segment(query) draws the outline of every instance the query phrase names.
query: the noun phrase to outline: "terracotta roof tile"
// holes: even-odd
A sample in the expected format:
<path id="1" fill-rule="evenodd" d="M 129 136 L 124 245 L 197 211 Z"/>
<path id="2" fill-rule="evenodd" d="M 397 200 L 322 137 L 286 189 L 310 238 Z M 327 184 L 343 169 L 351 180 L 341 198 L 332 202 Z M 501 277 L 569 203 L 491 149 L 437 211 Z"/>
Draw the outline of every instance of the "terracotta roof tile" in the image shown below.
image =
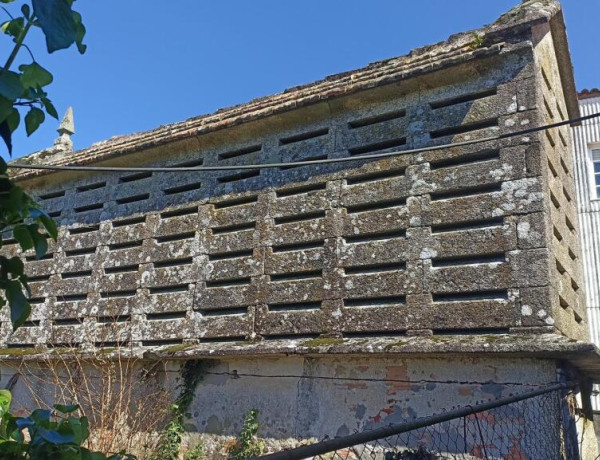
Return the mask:
<path id="1" fill-rule="evenodd" d="M 578 99 L 583 100 L 581 99 L 586 99 L 591 98 L 600 97 L 600 89 L 596 88 L 591 88 L 593 89 L 585 89 L 579 92 L 578 95 Z"/>
<path id="2" fill-rule="evenodd" d="M 35 153 L 19 159 L 18 163 L 64 165 L 84 165 L 192 137 L 301 107 L 362 90 L 394 82 L 482 56 L 500 53 L 504 46 L 503 39 L 508 29 L 525 27 L 539 21 L 547 21 L 560 11 L 560 5 L 555 0 L 530 0 L 520 4 L 502 16 L 494 24 L 475 30 L 452 35 L 447 41 L 415 49 L 407 55 L 388 59 L 372 63 L 363 68 L 332 75 L 316 82 L 287 89 L 281 93 L 255 99 L 247 103 L 217 110 L 211 114 L 191 118 L 185 121 L 161 126 L 149 131 L 114 137 L 68 155 L 53 156 L 44 151 Z M 14 179 L 21 180 L 52 173 L 44 170 L 20 170 L 14 174 Z M 474 36 L 483 37 L 480 44 L 474 45 Z"/>

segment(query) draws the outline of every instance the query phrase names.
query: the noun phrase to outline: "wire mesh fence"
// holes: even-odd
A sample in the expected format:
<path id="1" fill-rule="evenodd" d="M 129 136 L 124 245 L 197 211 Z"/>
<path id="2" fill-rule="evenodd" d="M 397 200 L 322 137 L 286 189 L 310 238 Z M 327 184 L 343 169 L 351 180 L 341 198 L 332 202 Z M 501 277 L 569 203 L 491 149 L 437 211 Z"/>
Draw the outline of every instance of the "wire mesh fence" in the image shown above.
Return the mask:
<path id="1" fill-rule="evenodd" d="M 298 460 L 302 459 L 325 460 L 421 460 L 463 459 L 526 460 L 542 459 L 580 460 L 576 425 L 577 411 L 576 399 L 572 387 L 566 384 L 558 384 L 553 386 L 482 404 L 463 407 L 435 415 L 400 424 L 392 425 L 358 433 L 340 438 L 326 439 L 318 443 L 261 457 L 265 460 Z"/>

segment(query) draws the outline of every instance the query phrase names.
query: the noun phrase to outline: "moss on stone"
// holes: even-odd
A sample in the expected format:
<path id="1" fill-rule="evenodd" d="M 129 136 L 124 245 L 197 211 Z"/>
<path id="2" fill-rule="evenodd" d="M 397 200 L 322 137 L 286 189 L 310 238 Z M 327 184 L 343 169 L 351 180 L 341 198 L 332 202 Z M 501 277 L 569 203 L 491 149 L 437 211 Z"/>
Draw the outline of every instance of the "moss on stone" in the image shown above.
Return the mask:
<path id="1" fill-rule="evenodd" d="M 473 33 L 472 36 L 472 40 L 470 44 L 468 45 L 470 50 L 474 50 L 478 49 L 482 47 L 484 43 L 484 36 L 477 33 Z"/>
<path id="2" fill-rule="evenodd" d="M 451 338 L 438 336 L 433 335 L 426 338 L 434 342 L 439 343 L 447 342 L 452 340 Z"/>
<path id="3" fill-rule="evenodd" d="M 500 339 L 498 338 L 500 337 L 493 335 L 486 335 L 485 337 L 484 335 L 484 340 L 488 342 L 494 342 Z"/>
<path id="4" fill-rule="evenodd" d="M 406 345 L 408 342 L 404 340 L 397 340 L 399 341 L 386 345 L 384 348 L 385 351 L 389 351 L 391 349 L 396 347 L 400 347 Z"/>
<path id="5" fill-rule="evenodd" d="M 311 347 L 328 346 L 336 345 L 344 343 L 346 339 L 340 338 L 320 337 L 318 338 L 311 339 L 306 342 L 302 343 L 303 346 Z"/>
<path id="6" fill-rule="evenodd" d="M 102 347 L 104 348 L 100 348 L 96 351 L 99 353 L 108 354 L 113 352 L 117 350 L 117 348 L 115 347 Z"/>
<path id="7" fill-rule="evenodd" d="M 184 351 L 194 346 L 192 345 L 194 344 L 178 344 L 170 346 L 164 350 L 164 352 L 169 353 L 175 353 L 179 352 Z"/>
<path id="8" fill-rule="evenodd" d="M 37 348 L 0 348 L 0 355 L 11 356 L 18 356 L 31 355 L 40 354 L 44 352 L 44 350 Z"/>

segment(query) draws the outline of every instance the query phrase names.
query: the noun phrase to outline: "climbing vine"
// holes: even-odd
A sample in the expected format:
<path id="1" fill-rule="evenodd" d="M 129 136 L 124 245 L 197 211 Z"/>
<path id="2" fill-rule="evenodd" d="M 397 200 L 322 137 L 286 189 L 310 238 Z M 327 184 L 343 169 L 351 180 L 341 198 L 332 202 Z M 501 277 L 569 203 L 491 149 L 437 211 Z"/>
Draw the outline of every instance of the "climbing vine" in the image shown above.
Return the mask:
<path id="1" fill-rule="evenodd" d="M 188 412 L 194 399 L 195 391 L 198 385 L 205 377 L 208 370 L 214 364 L 209 360 L 187 360 L 181 370 L 181 374 L 182 382 L 180 386 L 180 393 L 176 401 L 172 407 L 172 417 L 161 435 L 161 441 L 159 447 L 152 458 L 155 460 L 178 460 L 180 454 L 184 431 L 184 417 L 189 416 Z"/>

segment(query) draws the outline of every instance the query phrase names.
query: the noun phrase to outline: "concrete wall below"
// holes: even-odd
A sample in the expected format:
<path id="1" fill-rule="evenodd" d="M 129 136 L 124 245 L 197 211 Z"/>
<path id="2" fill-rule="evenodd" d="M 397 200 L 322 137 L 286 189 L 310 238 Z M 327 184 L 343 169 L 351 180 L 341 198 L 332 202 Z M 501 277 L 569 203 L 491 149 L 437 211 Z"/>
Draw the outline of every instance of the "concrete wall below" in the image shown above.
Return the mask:
<path id="1" fill-rule="evenodd" d="M 186 432 L 193 438 L 200 435 L 214 458 L 219 458 L 231 436 L 240 433 L 245 415 L 251 409 L 259 409 L 259 434 L 271 452 L 298 445 L 301 440 L 315 441 L 341 436 L 424 417 L 457 408 L 528 392 L 556 381 L 560 371 L 555 360 L 546 359 L 496 358 L 462 358 L 455 355 L 442 358 L 407 358 L 372 356 L 331 356 L 305 357 L 300 356 L 251 358 L 243 357 L 213 360 L 212 365 L 200 371 L 205 377 L 197 387 L 185 421 Z M 412 448 L 422 445 L 432 451 L 473 455 L 476 459 L 484 444 L 491 458 L 572 458 L 563 454 L 566 441 L 584 433 L 574 426 L 576 398 L 565 399 L 564 394 L 555 393 L 430 427 L 399 438 L 388 438 L 389 442 Z M 124 379 L 117 373 L 111 379 L 126 388 L 131 385 L 138 394 L 137 403 L 145 414 L 168 408 L 182 381 L 180 373 L 184 360 L 169 360 L 162 362 L 139 361 L 127 369 L 131 374 Z M 32 361 L 18 369 L 22 376 L 14 389 L 14 411 L 23 415 L 33 407 L 40 407 L 39 397 L 47 404 L 71 402 L 75 395 L 66 395 L 52 388 L 48 380 L 35 380 L 30 376 L 48 373 L 41 363 Z M 70 374 L 81 380 L 83 374 L 91 382 L 101 382 L 103 377 L 97 375 L 100 367 L 84 368 L 85 364 L 79 363 L 68 369 L 62 367 L 58 374 Z M 1 385 L 5 385 L 18 366 L 3 367 Z M 596 446 L 591 437 L 593 430 L 589 430 L 585 444 Z M 74 393 L 83 397 L 84 389 Z M 101 394 L 99 386 L 92 393 Z"/>
<path id="2" fill-rule="evenodd" d="M 553 361 L 518 359 L 435 359 L 311 358 L 286 357 L 266 360 L 241 359 L 221 361 L 210 370 L 203 383 L 198 387 L 187 425 L 188 430 L 219 435 L 230 435 L 239 431 L 246 411 L 254 408 L 260 410 L 260 436 L 269 439 L 268 445 L 286 445 L 288 438 L 300 439 L 334 437 L 423 417 L 461 406 L 471 405 L 532 390 L 531 386 L 518 384 L 546 383 L 556 381 L 556 365 Z M 559 415 L 559 397 L 555 397 L 556 408 L 543 414 L 529 408 L 515 418 L 515 407 L 495 413 L 494 417 L 479 417 L 486 437 L 516 432 L 515 425 L 521 424 L 524 432 L 527 426 L 527 439 L 496 439 L 497 454 L 506 456 L 511 449 L 525 452 L 527 458 L 558 458 L 559 438 L 556 426 L 549 422 Z M 437 429 L 444 430 L 424 440 L 434 447 L 447 446 L 449 451 L 466 452 L 477 451 L 479 442 L 475 433 L 464 433 L 461 421 Z M 540 457 L 540 444 L 549 450 Z M 239 377 L 215 374 L 235 372 Z M 506 414 L 507 420 L 500 420 L 497 414 Z M 440 383 L 444 381 L 457 381 L 463 383 Z M 417 443 L 418 433 L 411 442 Z M 549 423 L 545 429 L 540 426 Z"/>

